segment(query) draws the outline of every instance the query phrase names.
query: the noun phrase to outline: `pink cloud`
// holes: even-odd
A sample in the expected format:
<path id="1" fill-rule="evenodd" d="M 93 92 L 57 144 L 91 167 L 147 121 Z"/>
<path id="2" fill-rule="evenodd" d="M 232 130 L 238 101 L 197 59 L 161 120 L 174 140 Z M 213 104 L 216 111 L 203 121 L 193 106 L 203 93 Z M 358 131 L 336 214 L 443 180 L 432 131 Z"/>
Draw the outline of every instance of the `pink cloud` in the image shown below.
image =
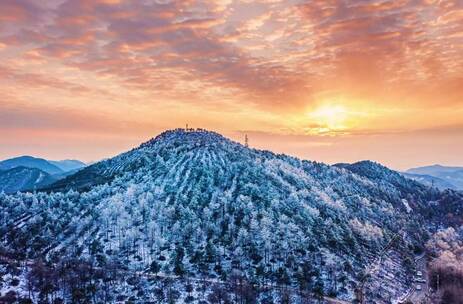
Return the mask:
<path id="1" fill-rule="evenodd" d="M 436 91 L 447 88 L 445 103 L 458 103 L 463 96 L 458 86 L 463 72 L 463 37 L 462 6 L 459 1 L 361 1 L 319 0 L 299 2 L 283 1 L 234 2 L 220 1 L 187 1 L 159 2 L 100 0 L 68 0 L 63 2 L 5 1 L 0 2 L 0 21 L 14 17 L 14 26 L 8 25 L 6 31 L 0 33 L 0 42 L 10 54 L 17 50 L 25 50 L 21 59 L 26 66 L 28 62 L 44 64 L 56 60 L 60 65 L 115 79 L 126 88 L 174 99 L 188 99 L 220 103 L 221 95 L 232 94 L 248 105 L 257 106 L 273 112 L 290 109 L 294 110 L 311 103 L 319 92 L 337 92 L 373 101 L 384 100 L 385 92 L 398 92 L 390 102 L 409 96 L 410 92 L 421 98 L 421 90 L 427 94 L 423 102 L 432 103 L 438 98 Z M 45 75 L 38 71 L 33 73 L 20 71 L 17 67 L 3 66 L 8 69 L 3 78 L 38 87 L 58 87 L 71 92 L 94 94 L 91 89 Z M 210 87 L 221 93 L 210 94 Z"/>

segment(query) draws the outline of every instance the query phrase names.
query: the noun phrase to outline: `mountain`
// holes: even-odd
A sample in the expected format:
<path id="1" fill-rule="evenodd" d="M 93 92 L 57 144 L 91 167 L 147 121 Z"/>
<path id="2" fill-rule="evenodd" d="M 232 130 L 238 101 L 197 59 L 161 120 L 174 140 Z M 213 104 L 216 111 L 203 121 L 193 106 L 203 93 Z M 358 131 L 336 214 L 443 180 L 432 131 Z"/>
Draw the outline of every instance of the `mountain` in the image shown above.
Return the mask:
<path id="1" fill-rule="evenodd" d="M 401 191 L 402 193 L 413 192 L 418 189 L 423 190 L 421 186 L 417 185 L 417 183 L 409 179 L 404 178 L 401 174 L 395 171 L 391 170 L 384 166 L 378 163 L 366 160 L 365 161 L 361 161 L 351 164 L 335 164 L 334 166 L 346 169 L 356 174 L 364 177 L 370 180 L 375 182 L 375 187 L 388 187 L 392 186 Z"/>
<path id="2" fill-rule="evenodd" d="M 30 156 L 22 156 L 14 158 L 8 159 L 0 162 L 0 170 L 6 170 L 21 166 L 31 168 L 36 168 L 46 172 L 50 174 L 61 174 L 67 172 L 74 171 L 85 167 L 86 164 L 78 160 L 66 160 L 56 161 L 43 159 Z"/>
<path id="3" fill-rule="evenodd" d="M 44 186 L 50 184 L 57 180 L 53 176 L 48 173 L 41 170 L 35 168 L 19 167 L 15 167 L 4 171 L 0 171 L 0 192 L 4 191 L 6 193 L 14 193 L 18 191 L 33 190 Z"/>
<path id="4" fill-rule="evenodd" d="M 73 171 L 79 169 L 80 169 L 86 166 L 86 164 L 78 160 L 69 160 L 53 161 L 49 160 L 48 162 L 49 162 L 54 165 L 61 169 L 62 171 L 66 172 Z"/>
<path id="5" fill-rule="evenodd" d="M 52 291 L 73 303 L 102 302 L 199 302 L 206 300 L 216 304 L 229 298 L 239 299 L 243 303 L 282 303 L 291 298 L 297 301 L 314 301 L 327 295 L 353 302 L 357 288 L 366 280 L 364 292 L 370 303 L 389 303 L 406 293 L 413 280 L 415 254 L 420 253 L 432 229 L 437 225 L 462 224 L 462 194 L 451 190 L 443 192 L 409 179 L 379 164 L 370 161 L 332 166 L 265 151 L 248 148 L 217 133 L 203 130 L 188 131 L 178 129 L 165 132 L 132 150 L 84 168 L 75 173 L 46 187 L 36 194 L 22 193 L 11 195 L 0 194 L 0 233 L 3 237 L 0 250 L 6 260 L 27 261 L 31 269 L 28 275 L 11 275 L 20 281 L 21 286 L 31 286 L 45 296 Z"/>
<path id="6" fill-rule="evenodd" d="M 49 174 L 57 174 L 65 172 L 55 165 L 52 164 L 48 161 L 44 159 L 32 157 L 33 156 L 21 156 L 14 158 L 8 159 L 0 162 L 0 170 L 8 170 L 13 168 L 20 167 L 35 168 L 43 171 Z"/>
<path id="7" fill-rule="evenodd" d="M 434 175 L 445 173 L 450 173 L 458 171 L 463 170 L 463 167 L 459 167 L 453 166 L 454 167 L 448 166 L 444 166 L 436 164 L 437 165 L 434 165 L 419 167 L 409 169 L 405 172 L 409 173 L 427 175 L 436 176 Z"/>
<path id="8" fill-rule="evenodd" d="M 436 187 L 439 189 L 443 190 L 448 189 L 452 189 L 456 190 L 459 188 L 447 181 L 438 177 L 432 176 L 431 175 L 417 174 L 402 172 L 401 174 L 410 179 L 412 179 L 430 187 Z"/>
<path id="9" fill-rule="evenodd" d="M 75 173 L 80 169 L 86 166 L 85 164 L 76 160 L 50 161 L 44 159 L 27 156 L 22 156 L 6 160 L 0 162 L 0 191 L 4 190 L 7 193 L 13 193 L 19 191 L 34 190 L 32 189 L 42 188 L 50 184 Z"/>
<path id="10" fill-rule="evenodd" d="M 446 182 L 450 187 L 448 188 L 463 190 L 463 167 L 452 167 L 437 165 L 428 166 L 415 168 L 407 170 L 406 173 L 411 174 L 420 175 L 419 178 L 426 178 L 421 176 L 425 175 L 430 176 L 440 179 L 438 181 L 442 180 Z"/>

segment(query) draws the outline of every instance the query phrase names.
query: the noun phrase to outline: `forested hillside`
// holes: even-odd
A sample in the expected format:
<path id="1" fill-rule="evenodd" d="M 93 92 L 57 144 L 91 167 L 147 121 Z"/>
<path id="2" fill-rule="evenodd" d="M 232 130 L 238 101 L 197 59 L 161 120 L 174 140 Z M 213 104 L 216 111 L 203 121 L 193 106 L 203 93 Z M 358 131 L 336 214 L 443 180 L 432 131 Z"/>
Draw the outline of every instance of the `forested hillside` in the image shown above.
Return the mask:
<path id="1" fill-rule="evenodd" d="M 245 303 L 279 303 L 286 299 L 297 302 L 330 296 L 352 301 L 359 282 L 372 265 L 380 263 L 383 272 L 390 273 L 392 277 L 374 276 L 366 286 L 366 293 L 369 303 L 388 303 L 405 292 L 413 271 L 412 259 L 424 246 L 439 210 L 456 206 L 461 203 L 461 194 L 449 191 L 444 195 L 436 189 L 424 186 L 378 164 L 371 162 L 332 166 L 248 148 L 229 140 L 214 132 L 174 130 L 168 131 L 128 152 L 88 167 L 46 188 L 46 193 L 0 194 L 0 254 L 6 266 L 2 268 L 4 292 L 11 296 L 45 300 L 60 299 L 70 303 L 95 303 L 122 300 L 161 302 L 196 302 L 203 300 L 216 303 L 228 298 Z M 382 255 L 382 249 L 392 241 L 389 249 Z"/>

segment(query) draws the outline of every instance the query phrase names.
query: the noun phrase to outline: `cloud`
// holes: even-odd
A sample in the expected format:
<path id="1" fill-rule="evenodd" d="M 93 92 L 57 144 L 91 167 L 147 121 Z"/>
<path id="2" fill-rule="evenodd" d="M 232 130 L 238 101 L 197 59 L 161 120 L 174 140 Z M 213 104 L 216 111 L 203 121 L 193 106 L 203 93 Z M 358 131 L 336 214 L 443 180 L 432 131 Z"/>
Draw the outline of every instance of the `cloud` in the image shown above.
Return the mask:
<path id="1" fill-rule="evenodd" d="M 274 64 L 266 64 L 259 59 L 241 50 L 239 46 L 223 41 L 217 27 L 228 22 L 223 14 L 224 3 L 200 4 L 193 1 L 157 3 L 147 3 L 139 1 L 66 1 L 49 11 L 37 10 L 37 14 L 48 21 L 36 30 L 30 22 L 24 22 L 15 33 L 3 36 L 1 40 L 11 45 L 26 45 L 35 44 L 35 51 L 40 55 L 59 60 L 66 65 L 118 77 L 129 85 L 135 84 L 147 90 L 167 87 L 159 84 L 159 79 L 155 77 L 157 85 L 152 82 L 153 76 L 172 70 L 173 74 L 168 76 L 182 75 L 183 81 L 188 78 L 197 78 L 205 84 L 222 87 L 226 90 L 237 88 L 251 95 L 263 95 L 268 97 L 280 92 L 287 94 L 293 88 L 300 87 L 304 84 L 282 65 Z"/>
<path id="2" fill-rule="evenodd" d="M 0 84 L 3 82 L 20 89 L 25 87 L 35 89 L 52 88 L 66 91 L 76 95 L 91 94 L 110 95 L 112 94 L 104 90 L 91 88 L 81 84 L 71 82 L 54 77 L 38 73 L 28 72 L 24 72 L 16 68 L 4 66 L 0 65 Z M 25 55 L 28 56 L 30 60 L 40 60 L 41 57 L 35 53 L 29 53 Z"/>
<path id="3" fill-rule="evenodd" d="M 0 94 L 0 132 L 15 132 L 22 131 L 41 132 L 90 135 L 123 136 L 127 135 L 132 136 L 136 134 L 151 135 L 147 130 L 153 130 L 160 129 L 156 123 L 130 121 L 129 117 L 123 119 L 114 117 L 109 113 L 74 108 L 64 104 L 46 108 L 36 104 L 18 99 L 8 94 Z"/>
<path id="4" fill-rule="evenodd" d="M 324 129 L 305 114 L 317 105 L 339 102 L 354 109 L 367 104 L 372 118 L 358 118 L 360 124 L 336 134 L 339 138 L 379 124 L 385 133 L 393 131 L 396 126 L 389 126 L 383 121 L 395 116 L 402 129 L 410 130 L 422 123 L 429 127 L 458 123 L 457 113 L 463 106 L 463 5 L 457 0 L 336 0 L 242 1 L 220 0 L 209 1 L 63 0 L 34 1 L 30 0 L 0 1 L 0 92 L 50 110 L 64 102 L 72 111 L 89 113 L 91 108 L 120 114 L 124 108 L 138 118 L 148 109 L 151 114 L 166 104 L 176 109 L 175 120 L 185 120 L 185 106 L 191 111 L 221 113 L 228 121 L 221 122 L 221 126 L 231 126 L 238 120 L 245 120 L 261 129 L 289 130 L 303 135 L 308 125 L 320 130 Z M 23 104 L 19 103 L 16 112 L 2 110 L 4 119 L 20 114 Z M 17 115 L 17 120 L 27 125 L 27 119 L 34 121 L 25 108 L 24 119 Z M 436 112 L 442 113 L 438 123 L 434 116 Z M 49 121 L 56 121 L 42 113 Z"/>
<path id="5" fill-rule="evenodd" d="M 0 22 L 4 27 L 8 23 L 34 23 L 40 20 L 39 16 L 40 16 L 44 13 L 41 7 L 36 4 L 35 1 L 23 0 L 3 0 L 0 4 L 0 11 L 2 12 L 0 15 Z"/>
<path id="6" fill-rule="evenodd" d="M 456 1 L 444 1 L 429 3 L 412 0 L 388 1 L 342 1 L 338 0 L 297 2 L 264 1 L 254 2 L 211 1 L 206 3 L 194 1 L 171 1 L 162 2 L 90 0 L 55 2 L 40 6 L 31 1 L 2 1 L 3 9 L 11 14 L 1 13 L 5 20 L 10 14 L 17 24 L 14 31 L 0 37 L 0 41 L 6 45 L 33 46 L 37 54 L 71 67 L 119 78 L 125 85 L 163 94 L 171 87 L 181 92 L 191 90 L 195 87 L 215 87 L 234 92 L 238 91 L 252 103 L 275 108 L 283 104 L 297 107 L 319 90 L 348 91 L 352 94 L 372 97 L 376 91 L 389 86 L 392 91 L 405 82 L 424 87 L 427 80 L 432 79 L 444 82 L 461 72 L 463 63 L 456 57 L 461 54 L 462 8 Z M 184 88 L 172 87 L 172 82 L 181 83 Z M 333 86 L 332 78 L 338 79 Z M 439 40 L 436 44 L 436 32 Z"/>

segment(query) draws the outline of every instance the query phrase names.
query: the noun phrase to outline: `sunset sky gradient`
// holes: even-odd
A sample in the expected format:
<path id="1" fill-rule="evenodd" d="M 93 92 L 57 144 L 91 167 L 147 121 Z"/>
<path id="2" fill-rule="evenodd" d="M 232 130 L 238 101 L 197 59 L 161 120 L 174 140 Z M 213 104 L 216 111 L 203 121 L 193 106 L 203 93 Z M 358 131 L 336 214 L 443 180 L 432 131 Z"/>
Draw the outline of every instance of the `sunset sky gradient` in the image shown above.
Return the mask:
<path id="1" fill-rule="evenodd" d="M 241 142 L 248 133 L 251 146 L 330 163 L 371 159 L 397 169 L 429 164 L 463 165 L 463 14 L 463 0 L 344 1 L 340 0 L 290 1 L 264 0 L 165 1 L 81 0 L 1 0 L 0 5 L 0 159 L 25 154 L 55 159 L 76 158 L 87 161 L 96 160 L 127 150 L 164 130 L 188 125 L 215 130 Z"/>

